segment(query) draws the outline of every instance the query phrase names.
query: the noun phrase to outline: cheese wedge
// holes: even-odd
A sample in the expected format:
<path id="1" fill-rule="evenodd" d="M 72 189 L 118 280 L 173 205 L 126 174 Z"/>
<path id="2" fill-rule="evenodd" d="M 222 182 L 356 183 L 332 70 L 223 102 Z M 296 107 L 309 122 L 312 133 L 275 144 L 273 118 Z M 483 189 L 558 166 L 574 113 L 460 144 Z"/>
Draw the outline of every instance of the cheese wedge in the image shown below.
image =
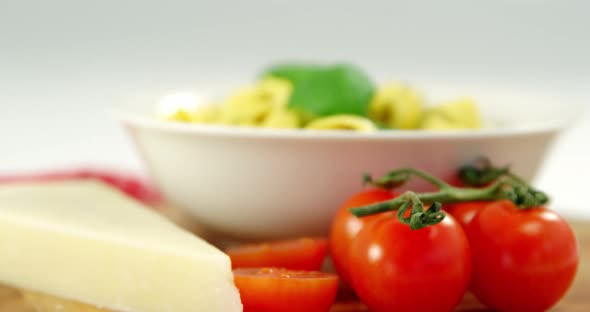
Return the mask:
<path id="1" fill-rule="evenodd" d="M 85 181 L 30 184 L 13 184 L 0 187 L 0 282 L 11 286 L 78 302 L 113 311 L 130 312 L 183 312 L 188 311 L 227 312 L 242 311 L 239 294 L 233 283 L 230 260 L 226 255 L 201 239 L 185 231 L 116 191 L 98 182 Z"/>

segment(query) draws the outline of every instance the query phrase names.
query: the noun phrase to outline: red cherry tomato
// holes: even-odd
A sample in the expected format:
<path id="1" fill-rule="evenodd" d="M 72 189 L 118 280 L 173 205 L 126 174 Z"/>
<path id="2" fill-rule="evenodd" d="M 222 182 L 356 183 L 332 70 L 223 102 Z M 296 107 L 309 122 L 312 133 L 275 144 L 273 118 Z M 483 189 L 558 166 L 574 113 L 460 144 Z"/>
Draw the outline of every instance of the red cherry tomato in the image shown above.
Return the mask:
<path id="1" fill-rule="evenodd" d="M 327 253 L 327 239 L 323 238 L 303 238 L 297 239 L 255 244 L 249 244 L 228 248 L 225 252 L 230 256 L 233 268 L 270 267 L 278 267 L 293 270 L 302 270 L 315 271 L 320 270 Z"/>
<path id="2" fill-rule="evenodd" d="M 361 218 L 357 218 L 349 212 L 349 208 L 351 208 L 374 203 L 389 200 L 395 197 L 395 194 L 388 190 L 378 189 L 370 189 L 358 193 L 348 199 L 338 211 L 332 223 L 330 237 L 330 250 L 335 269 L 339 274 L 344 284 L 351 286 L 351 281 L 348 266 L 349 247 L 353 239 L 362 228 L 364 224 L 381 216 L 383 214 L 369 216 Z"/>
<path id="3" fill-rule="evenodd" d="M 468 285 L 471 271 L 469 245 L 461 226 L 449 215 L 441 223 L 418 230 L 411 230 L 409 226 L 400 222 L 395 216 L 378 219 L 366 225 L 353 241 L 350 250 L 351 275 L 354 289 L 361 300 L 371 312 L 410 311 L 430 312 L 428 311 L 450 311 L 459 304 L 465 293 Z"/>
<path id="4" fill-rule="evenodd" d="M 473 270 L 471 289 L 475 296 L 484 304 L 491 308 L 503 311 L 543 311 L 549 309 L 562 298 L 572 283 L 578 264 L 578 246 L 573 232 L 569 225 L 556 213 L 541 207 L 520 211 L 512 202 L 505 200 L 488 205 L 478 213 L 466 229 L 472 250 Z"/>
<path id="5" fill-rule="evenodd" d="M 464 187 L 466 186 L 461 177 L 459 172 L 456 172 L 446 177 L 441 177 L 446 183 L 452 186 L 459 187 Z"/>
<path id="6" fill-rule="evenodd" d="M 313 271 L 295 271 L 283 269 L 265 268 L 258 269 L 254 268 L 234 270 L 234 281 L 240 293 L 245 312 L 328 312 L 334 302 L 338 285 L 338 279 L 336 275 Z"/>
<path id="7" fill-rule="evenodd" d="M 459 223 L 464 228 L 469 225 L 477 213 L 482 210 L 486 206 L 492 202 L 486 201 L 474 201 L 472 202 L 466 202 L 450 204 L 443 206 L 443 209 L 454 217 Z"/>
<path id="8" fill-rule="evenodd" d="M 331 312 L 369 312 L 369 311 L 365 305 L 359 302 L 356 302 L 353 301 L 349 302 L 338 302 L 333 305 L 330 311 Z"/>

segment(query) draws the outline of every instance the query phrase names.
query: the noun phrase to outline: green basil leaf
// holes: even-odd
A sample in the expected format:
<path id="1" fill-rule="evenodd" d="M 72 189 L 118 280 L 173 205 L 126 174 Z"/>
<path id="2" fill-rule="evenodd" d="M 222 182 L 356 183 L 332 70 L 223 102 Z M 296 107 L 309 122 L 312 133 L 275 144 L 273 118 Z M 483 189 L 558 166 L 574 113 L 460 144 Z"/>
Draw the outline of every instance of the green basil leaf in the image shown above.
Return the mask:
<path id="1" fill-rule="evenodd" d="M 339 114 L 349 114 L 363 116 L 367 115 L 368 106 L 375 89 L 374 84 L 364 72 L 355 66 L 347 64 L 339 64 L 326 66 L 305 64 L 282 64 L 271 68 L 265 72 L 264 76 L 271 76 L 289 80 L 293 85 L 294 89 L 289 101 L 289 107 L 312 119 L 318 117 Z"/>

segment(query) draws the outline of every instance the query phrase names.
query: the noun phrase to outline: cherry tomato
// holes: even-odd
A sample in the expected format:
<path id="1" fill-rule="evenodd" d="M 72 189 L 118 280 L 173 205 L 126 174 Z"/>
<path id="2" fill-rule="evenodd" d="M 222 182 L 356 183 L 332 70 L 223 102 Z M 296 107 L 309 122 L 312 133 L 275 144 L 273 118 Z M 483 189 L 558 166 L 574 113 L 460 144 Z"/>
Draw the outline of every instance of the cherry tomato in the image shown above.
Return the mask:
<path id="1" fill-rule="evenodd" d="M 320 269 L 327 253 L 327 239 L 323 238 L 300 238 L 302 239 L 287 240 L 264 243 L 242 245 L 230 248 L 224 252 L 230 256 L 233 268 L 270 267 L 277 267 L 295 270 L 303 270 L 316 271 Z"/>
<path id="2" fill-rule="evenodd" d="M 578 246 L 572 229 L 559 215 L 543 207 L 520 210 L 510 201 L 504 200 L 489 205 L 479 212 L 466 229 L 472 250 L 473 270 L 471 289 L 475 296 L 484 304 L 491 308 L 503 311 L 543 311 L 549 309 L 562 298 L 571 285 L 578 266 Z"/>
<path id="3" fill-rule="evenodd" d="M 441 223 L 418 230 L 411 230 L 409 226 L 400 222 L 395 216 L 380 218 L 366 225 L 353 241 L 350 250 L 351 275 L 354 289 L 361 300 L 371 312 L 410 311 L 430 312 L 428 311 L 450 311 L 459 304 L 465 293 L 469 282 L 471 267 L 468 241 L 461 227 L 452 217 L 447 215 Z"/>
<path id="4" fill-rule="evenodd" d="M 464 187 L 466 186 L 461 177 L 459 172 L 455 172 L 450 175 L 446 177 L 441 177 L 446 183 L 452 186 L 459 187 Z"/>
<path id="5" fill-rule="evenodd" d="M 443 206 L 443 209 L 454 217 L 459 223 L 464 228 L 469 225 L 477 213 L 482 210 L 486 206 L 492 202 L 486 201 L 473 201 L 471 202 L 466 202 L 456 203 L 450 204 Z"/>
<path id="6" fill-rule="evenodd" d="M 369 311 L 365 305 L 359 302 L 349 301 L 351 302 L 338 302 L 333 305 L 330 311 L 331 312 L 369 312 Z"/>
<path id="7" fill-rule="evenodd" d="M 348 199 L 338 211 L 332 223 L 330 237 L 330 251 L 335 269 L 339 274 L 344 284 L 351 286 L 351 281 L 348 266 L 349 247 L 353 239 L 362 228 L 364 224 L 381 216 L 382 215 L 374 215 L 361 218 L 357 218 L 349 212 L 349 208 L 365 205 L 388 200 L 394 198 L 395 194 L 388 190 L 378 189 L 370 189 L 358 193 Z"/>
<path id="8" fill-rule="evenodd" d="M 267 268 L 234 269 L 234 281 L 239 291 L 244 308 L 243 312 L 328 312 L 334 302 L 338 285 L 338 279 L 336 275 L 313 271 L 295 271 L 283 269 Z"/>

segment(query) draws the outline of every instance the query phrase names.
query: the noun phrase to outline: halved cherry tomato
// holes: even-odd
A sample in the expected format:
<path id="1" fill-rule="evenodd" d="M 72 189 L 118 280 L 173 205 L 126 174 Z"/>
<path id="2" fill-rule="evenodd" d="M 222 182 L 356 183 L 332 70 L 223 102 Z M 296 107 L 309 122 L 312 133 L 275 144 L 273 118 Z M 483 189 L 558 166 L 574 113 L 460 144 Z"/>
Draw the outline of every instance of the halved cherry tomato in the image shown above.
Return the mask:
<path id="1" fill-rule="evenodd" d="M 483 209 L 483 208 L 491 203 L 490 201 L 474 201 L 470 202 L 465 202 L 449 204 L 443 206 L 443 209 L 454 217 L 459 223 L 464 228 L 469 225 L 477 213 Z"/>
<path id="2" fill-rule="evenodd" d="M 245 312 L 328 312 L 334 302 L 338 285 L 338 279 L 336 275 L 313 271 L 299 271 L 271 268 L 234 269 L 234 281 L 240 293 Z"/>
<path id="3" fill-rule="evenodd" d="M 450 311 L 459 304 L 464 295 L 468 285 L 471 271 L 469 245 L 461 226 L 448 214 L 440 223 L 417 230 L 411 230 L 409 225 L 400 222 L 396 216 L 383 217 L 365 225 L 353 241 L 350 250 L 351 275 L 354 289 L 361 300 L 372 312 L 409 311 L 433 312 Z"/>
<path id="4" fill-rule="evenodd" d="M 370 189 L 358 193 L 348 199 L 338 211 L 332 223 L 330 238 L 330 250 L 335 269 L 339 274 L 344 284 L 351 286 L 351 280 L 348 266 L 349 248 L 352 240 L 363 227 L 363 225 L 384 215 L 382 214 L 374 215 L 361 218 L 357 218 L 348 211 L 351 208 L 392 199 L 397 195 L 388 190 L 378 189 Z"/>
<path id="5" fill-rule="evenodd" d="M 546 311 L 561 299 L 569 288 L 576 273 L 579 259 L 577 242 L 571 228 L 559 215 L 545 208 L 539 207 L 521 211 L 510 201 L 504 200 L 488 205 L 478 213 L 466 229 L 467 235 L 472 249 L 473 271 L 470 289 L 481 302 L 491 308 L 503 311 Z"/>
<path id="6" fill-rule="evenodd" d="M 299 238 L 301 239 L 286 240 L 255 244 L 251 244 L 241 245 L 229 248 L 225 252 L 230 256 L 233 268 L 270 267 L 278 267 L 293 270 L 302 270 L 315 271 L 320 270 L 327 253 L 327 239 L 323 238 Z"/>

